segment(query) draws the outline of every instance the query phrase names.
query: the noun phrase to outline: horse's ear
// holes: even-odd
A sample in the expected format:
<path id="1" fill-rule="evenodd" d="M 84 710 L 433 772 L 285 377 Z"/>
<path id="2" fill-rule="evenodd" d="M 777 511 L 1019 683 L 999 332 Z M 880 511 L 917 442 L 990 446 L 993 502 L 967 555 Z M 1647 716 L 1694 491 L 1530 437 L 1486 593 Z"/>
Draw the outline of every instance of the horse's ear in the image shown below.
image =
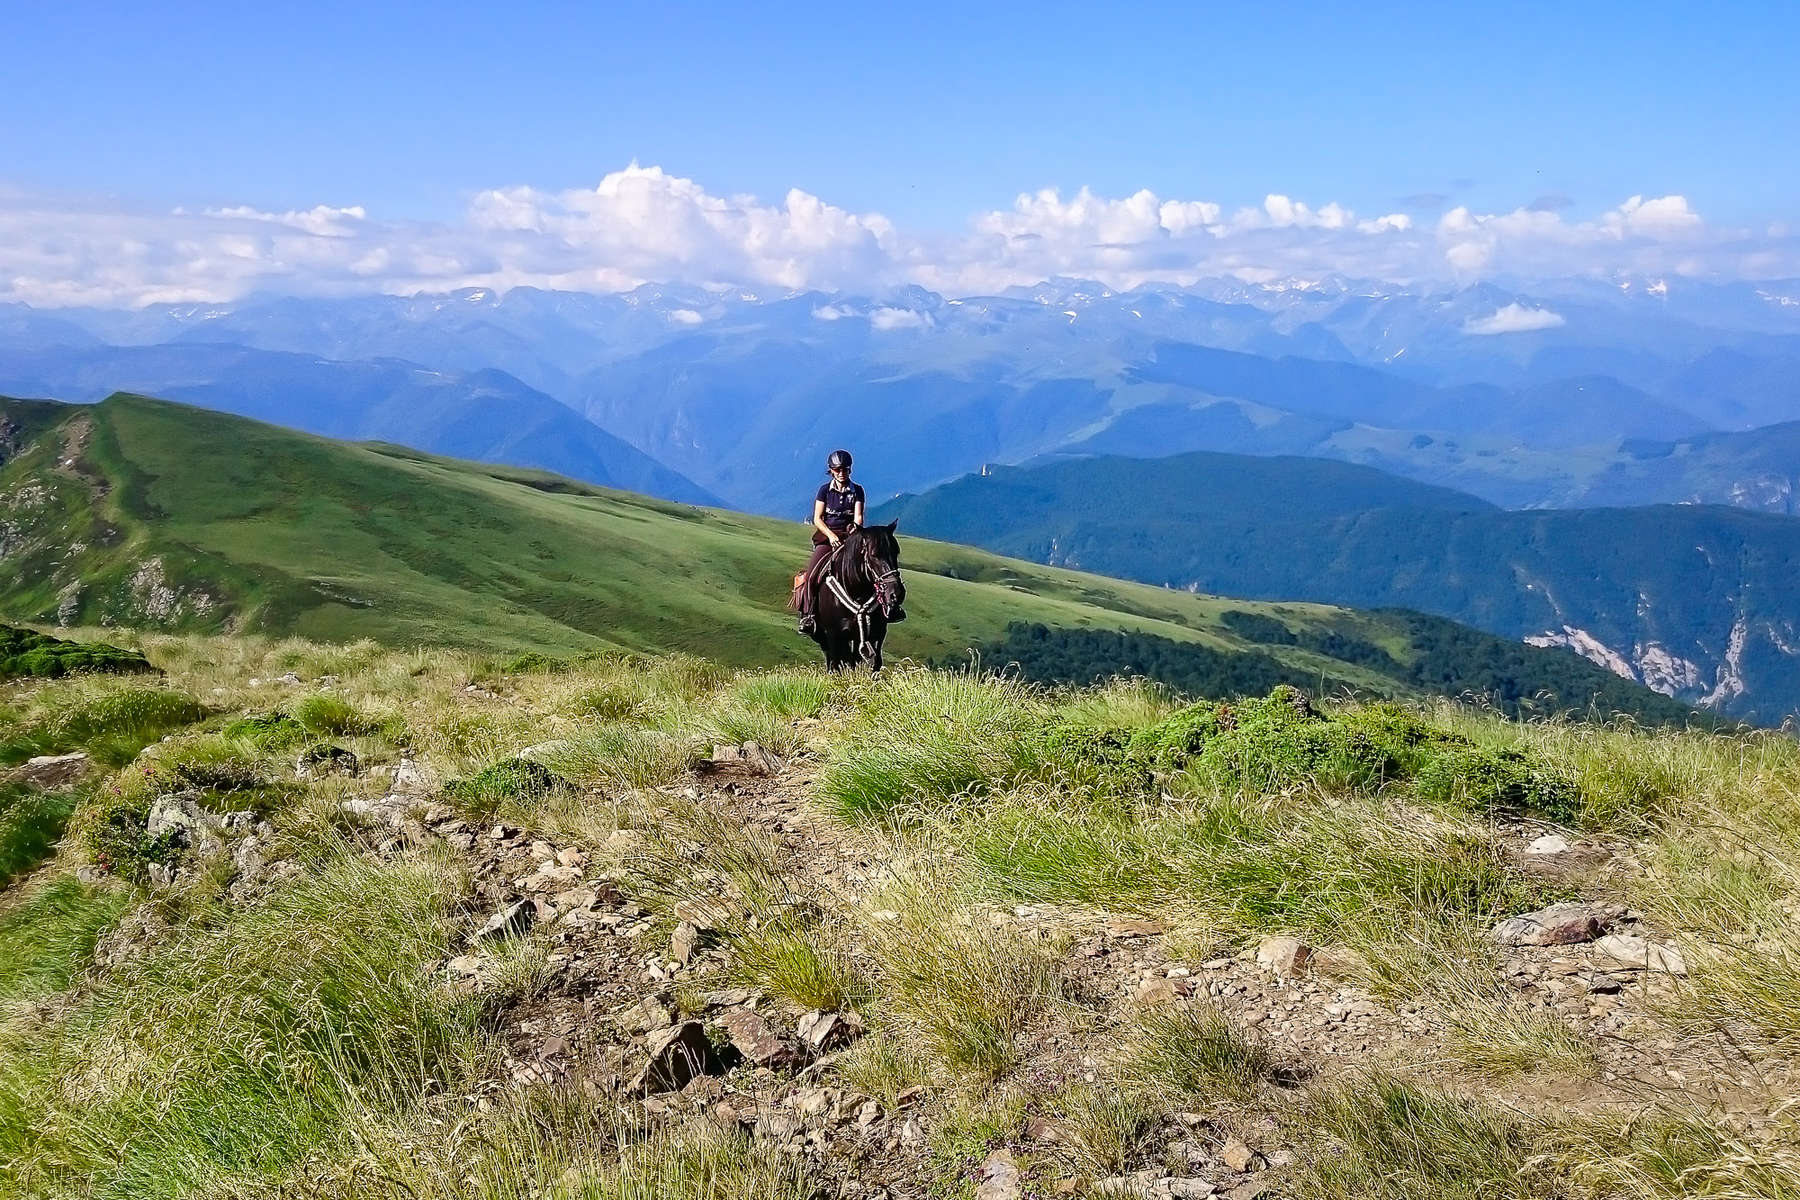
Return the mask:
<path id="1" fill-rule="evenodd" d="M 890 535 L 897 533 L 898 521 L 897 519 L 888 524 L 885 528 Z"/>

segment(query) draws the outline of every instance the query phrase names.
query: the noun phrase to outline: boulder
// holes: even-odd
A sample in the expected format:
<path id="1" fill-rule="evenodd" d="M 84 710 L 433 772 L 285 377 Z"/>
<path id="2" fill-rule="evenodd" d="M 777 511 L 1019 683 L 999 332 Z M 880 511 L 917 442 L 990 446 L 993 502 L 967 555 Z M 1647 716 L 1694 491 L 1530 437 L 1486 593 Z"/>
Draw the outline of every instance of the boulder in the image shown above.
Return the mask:
<path id="1" fill-rule="evenodd" d="M 530 901 L 520 900 L 495 911 L 472 936 L 472 942 L 497 941 L 520 935 L 528 931 L 536 921 L 536 908 Z"/>
<path id="2" fill-rule="evenodd" d="M 18 780 L 44 788 L 58 788 L 74 782 L 87 772 L 90 763 L 89 756 L 84 752 L 74 752 L 69 754 L 37 756 L 29 759 L 14 773 Z"/>
<path id="3" fill-rule="evenodd" d="M 1227 1138 L 1219 1153 L 1219 1158 L 1232 1170 L 1239 1173 L 1246 1173 L 1256 1168 L 1260 1156 L 1241 1139 L 1234 1136 Z"/>
<path id="4" fill-rule="evenodd" d="M 360 761 L 352 751 L 333 745 L 321 744 L 305 748 L 298 754 L 295 764 L 295 776 L 303 780 L 322 779 L 332 775 L 357 776 L 360 772 Z"/>
<path id="5" fill-rule="evenodd" d="M 1552 833 L 1547 833 L 1536 838 L 1525 847 L 1526 855 L 1543 856 L 1558 855 L 1568 853 L 1572 847 L 1565 837 Z"/>
<path id="6" fill-rule="evenodd" d="M 1620 906 L 1591 902 L 1564 902 L 1546 908 L 1506 919 L 1497 924 L 1491 932 L 1492 939 L 1502 945 L 1521 946 L 1567 945 L 1593 941 L 1604 933 L 1623 916 L 1624 911 Z"/>
<path id="7" fill-rule="evenodd" d="M 685 921 L 678 924 L 670 936 L 670 958 L 684 966 L 689 965 L 700 944 L 701 935 L 697 927 Z"/>
<path id="8" fill-rule="evenodd" d="M 166 838 L 171 845 L 205 854 L 223 849 L 223 843 L 216 832 L 220 819 L 200 806 L 198 792 L 178 792 L 159 796 L 152 801 L 146 824 L 146 835 L 153 840 Z"/>

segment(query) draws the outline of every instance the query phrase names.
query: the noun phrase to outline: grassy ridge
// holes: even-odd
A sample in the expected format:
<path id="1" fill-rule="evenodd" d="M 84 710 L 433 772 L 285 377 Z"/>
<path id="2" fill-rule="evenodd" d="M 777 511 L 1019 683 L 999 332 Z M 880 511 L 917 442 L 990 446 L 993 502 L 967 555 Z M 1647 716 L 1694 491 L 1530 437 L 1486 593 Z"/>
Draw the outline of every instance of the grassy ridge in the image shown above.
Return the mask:
<path id="1" fill-rule="evenodd" d="M 122 394 L 89 409 L 6 402 L 25 431 L 11 460 L 0 465 L 0 494 L 11 497 L 18 569 L 0 583 L 0 610 L 34 621 L 203 629 L 227 626 L 341 641 L 368 638 L 390 645 L 428 643 L 557 653 L 606 648 L 688 652 L 733 665 L 763 665 L 814 658 L 812 645 L 793 633 L 784 606 L 790 576 L 807 548 L 799 525 L 651 500 L 524 470 L 450 461 L 391 447 L 339 443 L 203 410 Z M 1328 679 L 1378 693 L 1415 693 L 1416 634 L 1402 618 L 1307 604 L 1248 605 L 1002 559 L 978 550 L 906 539 L 911 620 L 891 633 L 892 654 L 935 660 L 1002 643 L 1009 624 L 1024 622 L 1058 629 L 1127 631 L 1223 653 L 1267 655 L 1302 680 Z M 1225 619 L 1233 610 L 1256 612 L 1297 632 L 1291 644 L 1258 644 Z M 1521 665 L 1507 683 L 1521 692 L 1556 691 L 1546 656 Z M 1353 662 L 1327 652 L 1343 644 L 1363 649 Z M 1564 696 L 1564 704 L 1584 708 L 1587 696 Z"/>

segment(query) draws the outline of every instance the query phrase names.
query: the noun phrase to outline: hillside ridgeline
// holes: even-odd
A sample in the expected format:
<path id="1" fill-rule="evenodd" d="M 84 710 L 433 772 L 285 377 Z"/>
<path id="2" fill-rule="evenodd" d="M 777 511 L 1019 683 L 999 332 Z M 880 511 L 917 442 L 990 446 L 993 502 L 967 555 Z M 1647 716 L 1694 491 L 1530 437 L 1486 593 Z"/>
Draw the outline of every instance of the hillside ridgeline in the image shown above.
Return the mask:
<path id="1" fill-rule="evenodd" d="M 393 447 L 340 443 L 191 407 L 120 395 L 93 407 L 9 401 L 0 412 L 10 431 L 0 473 L 0 613 L 48 625 L 247 631 L 568 655 L 590 650 L 688 651 L 743 667 L 809 660 L 814 652 L 784 610 L 790 579 L 808 547 L 799 525 L 658 501 L 536 472 L 444 460 Z M 1689 710 L 1559 651 L 1529 651 L 1480 635 L 1446 659 L 1444 629 L 1422 629 L 1410 618 L 1311 605 L 1263 606 L 1124 583 L 908 537 L 904 544 L 912 619 L 895 629 L 889 652 L 929 661 L 1002 647 L 1012 623 L 1160 638 L 1190 656 L 1252 660 L 1280 682 L 1385 695 L 1494 693 L 1533 698 L 1540 710 L 1619 711 L 1658 721 L 1684 720 Z M 1248 639 L 1224 620 L 1226 611 L 1253 611 L 1293 633 L 1284 645 Z M 1120 656 L 1093 669 L 1106 676 L 1133 665 Z"/>

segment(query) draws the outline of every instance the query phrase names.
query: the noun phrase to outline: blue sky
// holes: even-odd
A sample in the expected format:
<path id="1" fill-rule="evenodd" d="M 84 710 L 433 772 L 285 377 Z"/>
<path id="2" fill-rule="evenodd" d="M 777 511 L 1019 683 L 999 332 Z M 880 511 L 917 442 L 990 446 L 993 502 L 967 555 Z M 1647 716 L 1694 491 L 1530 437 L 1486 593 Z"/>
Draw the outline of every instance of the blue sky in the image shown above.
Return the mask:
<path id="1" fill-rule="evenodd" d="M 459 223 L 485 189 L 586 190 L 633 160 L 697 182 L 713 197 L 748 193 L 775 203 L 794 187 L 852 214 L 879 214 L 913 234 L 956 233 L 1036 189 L 1213 202 L 1230 212 L 1273 194 L 1368 215 L 1406 213 L 1423 224 L 1458 206 L 1493 215 L 1538 205 L 1575 220 L 1597 218 L 1632 197 L 1679 196 L 1708 222 L 1755 235 L 1800 217 L 1799 5 L 1528 4 L 1505 5 L 1156 5 L 1105 11 L 1099 5 L 825 5 L 327 4 L 33 5 L 10 23 L 0 126 L 0 187 L 36 197 L 82 196 L 145 211 L 360 207 L 368 220 Z"/>

